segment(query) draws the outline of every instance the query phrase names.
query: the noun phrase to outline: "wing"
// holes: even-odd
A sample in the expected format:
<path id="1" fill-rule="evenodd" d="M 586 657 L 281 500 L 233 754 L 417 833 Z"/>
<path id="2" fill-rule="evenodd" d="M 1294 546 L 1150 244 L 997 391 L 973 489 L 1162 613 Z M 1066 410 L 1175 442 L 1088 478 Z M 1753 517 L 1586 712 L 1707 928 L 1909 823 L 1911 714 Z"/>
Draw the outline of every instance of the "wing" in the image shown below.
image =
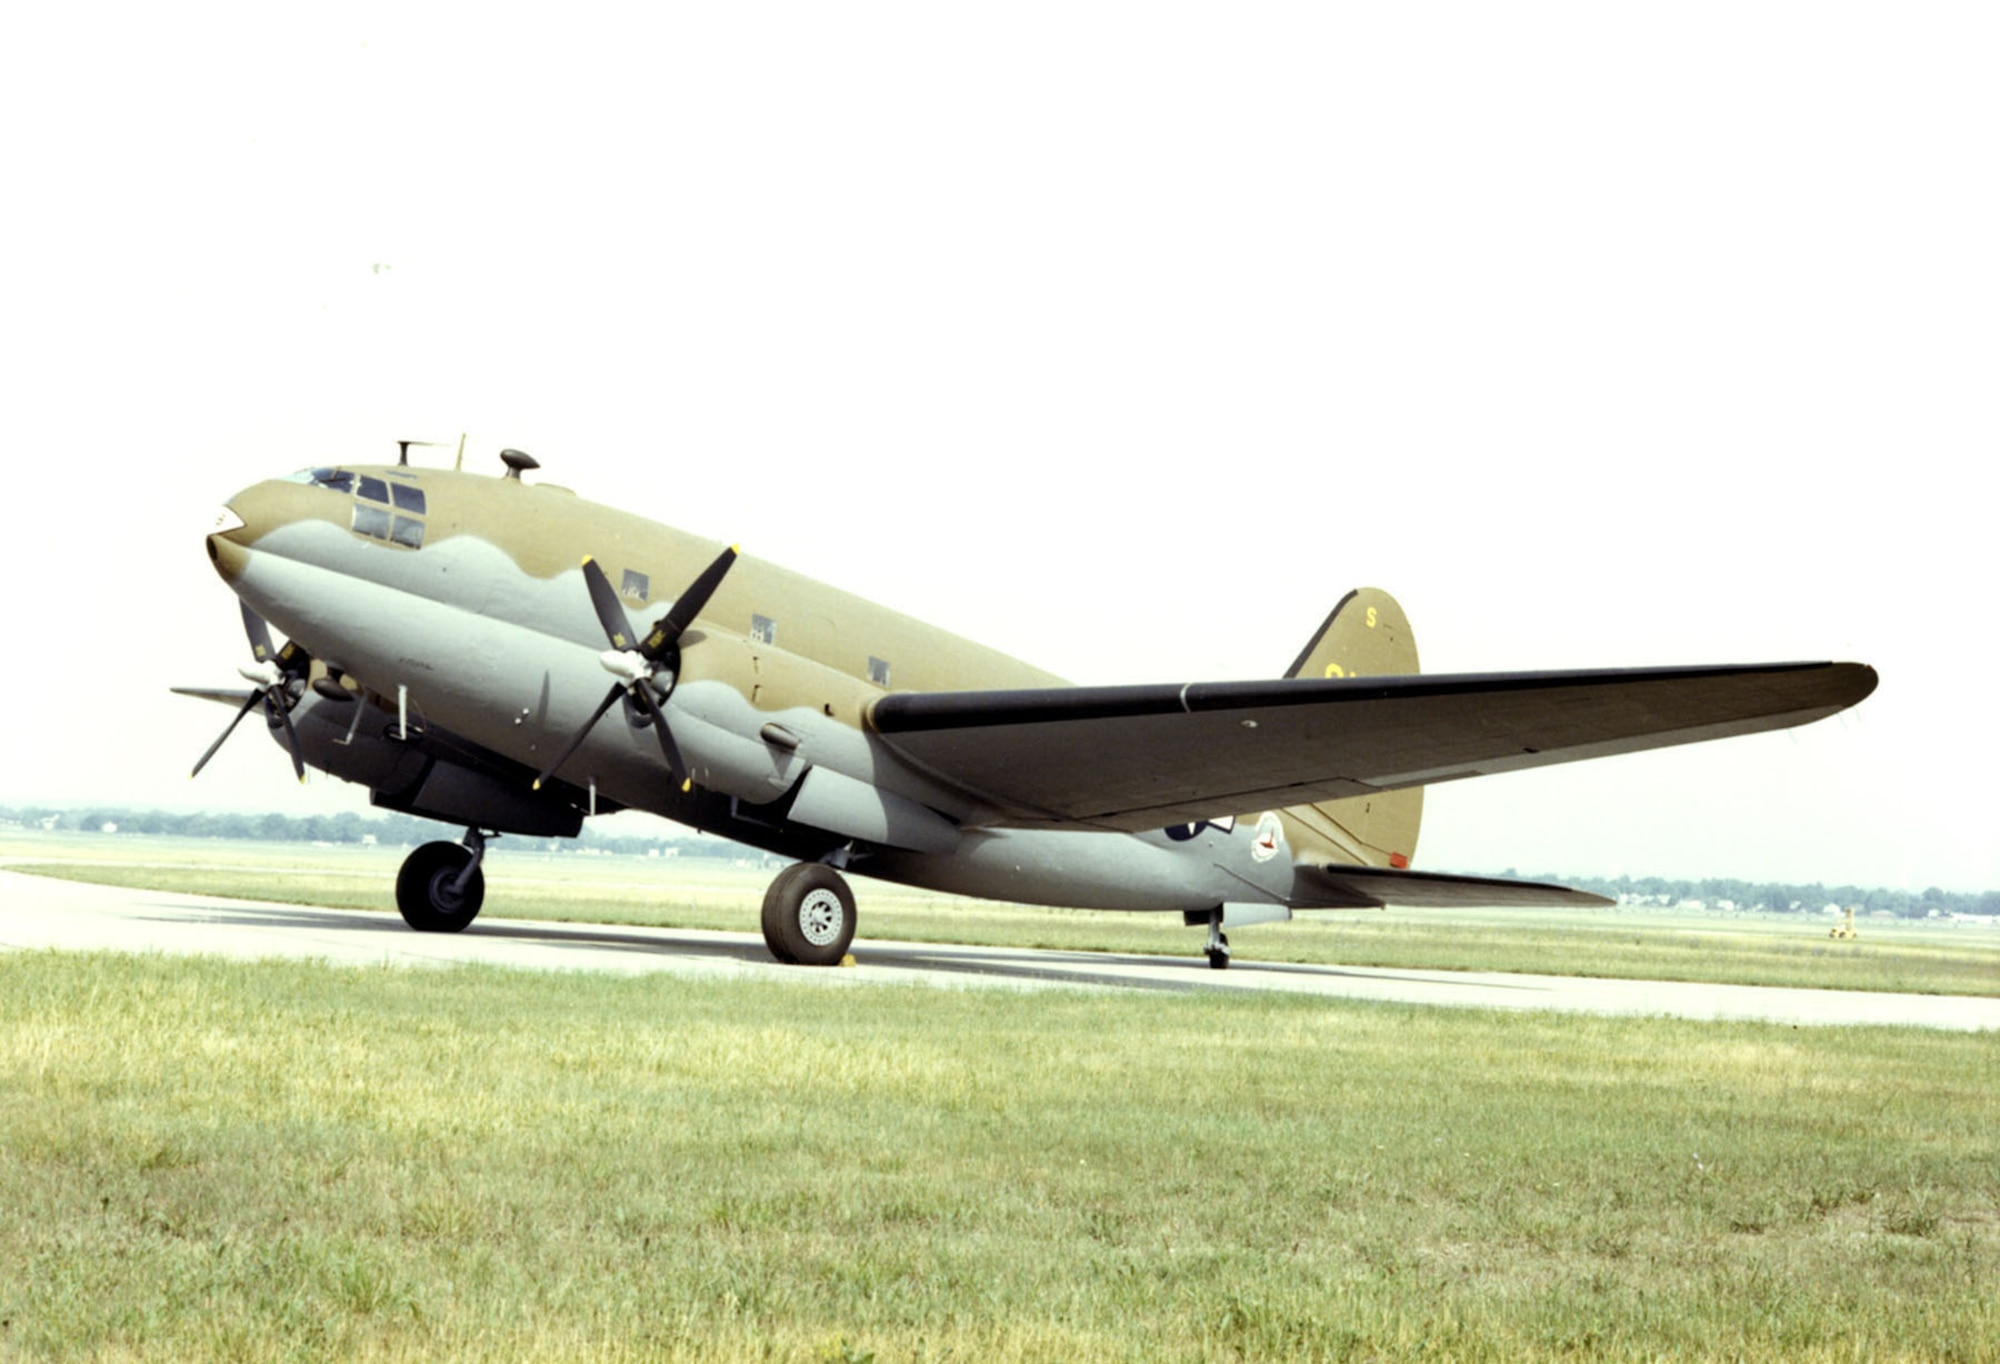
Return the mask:
<path id="1" fill-rule="evenodd" d="M 1292 909 L 1374 908 L 1392 905 L 1423 908 L 1472 906 L 1501 908 L 1596 906 L 1616 903 L 1600 895 L 1553 884 L 1338 864 L 1322 866 L 1295 866 Z"/>
<path id="2" fill-rule="evenodd" d="M 886 695 L 873 703 L 868 721 L 882 743 L 905 761 L 964 791 L 993 811 L 987 823 L 1026 827 L 1090 827 L 1141 832 L 1216 815 L 1282 807 L 1788 727 L 1829 716 L 1865 698 L 1877 685 L 1874 669 L 1853 662 L 1605 671 L 1410 676 Z"/>

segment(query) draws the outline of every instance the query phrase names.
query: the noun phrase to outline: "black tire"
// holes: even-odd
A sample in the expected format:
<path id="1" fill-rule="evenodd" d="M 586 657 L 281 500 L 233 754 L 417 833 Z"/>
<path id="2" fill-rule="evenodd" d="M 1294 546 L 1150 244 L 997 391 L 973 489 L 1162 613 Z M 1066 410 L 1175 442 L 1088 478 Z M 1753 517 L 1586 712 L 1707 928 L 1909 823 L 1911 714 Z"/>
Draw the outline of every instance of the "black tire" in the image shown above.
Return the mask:
<path id="1" fill-rule="evenodd" d="M 763 902 L 762 923 L 764 938 L 773 956 L 782 963 L 816 966 L 837 966 L 846 955 L 857 925 L 854 896 L 841 874 L 820 863 L 800 863 L 786 868 L 773 881 Z"/>
<path id="2" fill-rule="evenodd" d="M 439 840 L 420 846 L 408 856 L 398 874 L 396 889 L 398 907 L 407 924 L 417 932 L 458 933 L 474 921 L 483 903 L 483 870 L 475 867 L 461 892 L 454 893 L 453 886 L 472 854 L 464 845 Z"/>

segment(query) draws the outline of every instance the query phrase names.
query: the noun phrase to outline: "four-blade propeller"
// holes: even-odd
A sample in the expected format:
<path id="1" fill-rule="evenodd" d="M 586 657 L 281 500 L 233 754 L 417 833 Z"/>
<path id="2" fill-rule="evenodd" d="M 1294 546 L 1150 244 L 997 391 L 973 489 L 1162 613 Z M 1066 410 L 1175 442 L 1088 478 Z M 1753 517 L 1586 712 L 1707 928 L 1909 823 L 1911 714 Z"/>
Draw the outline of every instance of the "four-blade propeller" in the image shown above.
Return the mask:
<path id="1" fill-rule="evenodd" d="M 274 648 L 267 624 L 245 604 L 241 604 L 242 617 L 256 663 L 239 667 L 240 675 L 257 686 L 220 735 L 195 764 L 189 777 L 197 776 L 249 711 L 261 703 L 269 720 L 275 726 L 282 722 L 295 772 L 301 782 L 305 780 L 305 766 L 301 746 L 289 713 L 295 701 L 293 686 L 307 677 L 311 662 L 310 654 L 291 640 L 280 650 Z"/>
<path id="2" fill-rule="evenodd" d="M 662 704 L 674 689 L 680 666 L 679 639 L 702 611 L 736 559 L 738 551 L 733 545 L 716 558 L 689 586 L 643 638 L 634 644 L 630 624 L 616 591 L 595 560 L 586 556 L 581 566 L 600 623 L 613 647 L 600 655 L 601 665 L 617 679 L 592 715 L 534 780 L 538 790 L 575 752 L 622 694 L 649 717 L 669 770 L 685 791 L 692 785 L 686 767 L 668 726 Z"/>

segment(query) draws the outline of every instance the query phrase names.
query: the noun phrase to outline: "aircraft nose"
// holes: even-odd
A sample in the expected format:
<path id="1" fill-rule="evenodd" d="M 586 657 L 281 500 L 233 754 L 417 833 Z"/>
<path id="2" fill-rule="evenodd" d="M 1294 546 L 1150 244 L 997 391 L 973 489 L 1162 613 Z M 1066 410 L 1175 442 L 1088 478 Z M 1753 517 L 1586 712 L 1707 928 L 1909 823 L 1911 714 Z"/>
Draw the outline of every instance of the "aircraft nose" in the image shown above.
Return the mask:
<path id="1" fill-rule="evenodd" d="M 206 549 L 212 563 L 223 578 L 232 581 L 237 577 L 247 559 L 247 551 L 237 538 L 246 528 L 245 520 L 230 506 L 224 505 L 213 517 L 206 533 Z"/>
<path id="2" fill-rule="evenodd" d="M 254 484 L 236 494 L 214 512 L 206 529 L 206 551 L 221 577 L 233 581 L 247 561 L 249 548 L 285 518 L 285 510 L 280 504 L 283 492 L 270 482 Z"/>

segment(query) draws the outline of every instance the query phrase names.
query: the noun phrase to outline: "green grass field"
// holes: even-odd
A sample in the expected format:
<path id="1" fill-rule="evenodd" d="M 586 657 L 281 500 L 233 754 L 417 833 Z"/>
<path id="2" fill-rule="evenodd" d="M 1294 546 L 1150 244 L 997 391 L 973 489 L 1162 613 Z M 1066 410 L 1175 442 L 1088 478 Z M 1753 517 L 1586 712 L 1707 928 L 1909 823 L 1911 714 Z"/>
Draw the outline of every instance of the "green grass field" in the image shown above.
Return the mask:
<path id="1" fill-rule="evenodd" d="M 1860 940 L 1833 942 L 1822 916 L 1687 915 L 1655 910 L 1519 911 L 1397 910 L 1337 913 L 1232 931 L 1232 944 L 1243 959 L 1401 968 L 1505 970 L 1549 974 L 1991 996 L 2000 995 L 2000 929 L 1945 923 L 1863 921 Z M 391 913 L 399 849 L 323 848 L 200 840 L 15 835 L 0 842 L 12 869 L 102 882 Z M 527 852 L 502 843 L 489 855 L 486 913 L 496 916 L 752 931 L 770 870 L 733 869 L 726 863 Z M 1203 937 L 1174 916 L 1100 913 L 997 904 L 938 895 L 856 878 L 862 952 L 869 938 L 1180 955 L 1196 955 Z"/>
<path id="2" fill-rule="evenodd" d="M 79 955 L 8 953 L 0 969 L 0 1355 L 30 1359 L 714 1359 L 727 1360 L 2000 1359 L 2000 1047 L 1977 1035 L 1509 1015 L 1227 996 L 805 988 L 797 985 Z"/>

